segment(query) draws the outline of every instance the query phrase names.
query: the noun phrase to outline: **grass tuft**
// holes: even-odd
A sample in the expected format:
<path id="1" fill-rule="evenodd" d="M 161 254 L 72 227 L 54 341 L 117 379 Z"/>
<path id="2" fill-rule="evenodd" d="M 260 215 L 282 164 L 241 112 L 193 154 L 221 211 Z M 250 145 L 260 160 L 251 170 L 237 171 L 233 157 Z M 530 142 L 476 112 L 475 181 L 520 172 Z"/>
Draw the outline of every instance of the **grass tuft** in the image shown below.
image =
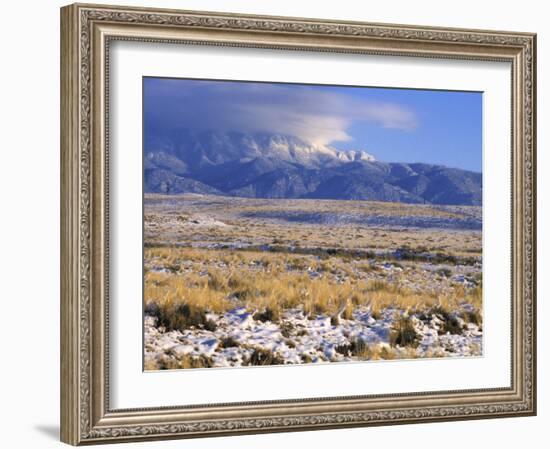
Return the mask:
<path id="1" fill-rule="evenodd" d="M 256 366 L 279 365 L 284 363 L 284 360 L 276 355 L 268 349 L 262 348 L 254 348 L 252 353 L 248 362 L 251 365 Z"/>
<path id="2" fill-rule="evenodd" d="M 395 326 L 390 335 L 390 345 L 395 347 L 396 346 L 402 346 L 406 347 L 409 346 L 414 347 L 418 346 L 418 335 L 410 318 L 406 317 L 401 317 L 397 322 Z"/>

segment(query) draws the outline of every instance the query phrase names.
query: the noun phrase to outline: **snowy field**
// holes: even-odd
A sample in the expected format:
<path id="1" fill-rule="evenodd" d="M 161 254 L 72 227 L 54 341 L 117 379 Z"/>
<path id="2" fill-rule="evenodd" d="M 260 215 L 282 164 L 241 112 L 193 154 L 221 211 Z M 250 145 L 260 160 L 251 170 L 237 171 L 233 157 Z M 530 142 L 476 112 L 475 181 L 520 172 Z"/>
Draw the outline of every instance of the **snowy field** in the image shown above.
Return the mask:
<path id="1" fill-rule="evenodd" d="M 144 364 L 146 370 L 337 362 L 387 359 L 482 356 L 482 322 L 481 211 L 480 207 L 412 205 L 357 201 L 265 200 L 196 195 L 165 196 L 148 194 L 145 199 L 144 322 Z"/>

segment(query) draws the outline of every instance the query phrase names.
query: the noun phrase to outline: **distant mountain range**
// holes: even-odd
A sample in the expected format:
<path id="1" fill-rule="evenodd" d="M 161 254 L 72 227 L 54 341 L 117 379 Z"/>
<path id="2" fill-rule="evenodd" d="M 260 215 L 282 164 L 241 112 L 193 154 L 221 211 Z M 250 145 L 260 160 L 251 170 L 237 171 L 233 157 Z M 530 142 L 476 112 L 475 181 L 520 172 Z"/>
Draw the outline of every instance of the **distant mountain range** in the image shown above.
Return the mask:
<path id="1" fill-rule="evenodd" d="M 164 138 L 150 138 L 145 142 L 144 171 L 145 192 L 174 194 L 181 193 L 197 193 L 259 198 L 303 198 L 389 201 L 397 202 L 460 205 L 482 205 L 482 174 L 474 172 L 425 163 L 389 163 L 377 161 L 373 156 L 363 151 L 340 151 L 332 147 L 311 145 L 295 137 L 262 133 L 248 134 L 233 132 L 193 132 L 184 130 L 162 135 Z"/>

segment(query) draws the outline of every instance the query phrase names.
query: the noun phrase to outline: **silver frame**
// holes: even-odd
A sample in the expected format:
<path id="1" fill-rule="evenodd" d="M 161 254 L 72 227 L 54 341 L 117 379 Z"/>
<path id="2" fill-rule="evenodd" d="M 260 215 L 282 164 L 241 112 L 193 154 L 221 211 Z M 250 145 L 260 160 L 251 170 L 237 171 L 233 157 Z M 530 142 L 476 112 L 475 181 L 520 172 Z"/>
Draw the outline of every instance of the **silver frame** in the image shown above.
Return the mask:
<path id="1" fill-rule="evenodd" d="M 535 135 L 536 35 L 525 33 L 442 28 L 201 12 L 75 4 L 61 8 L 61 408 L 61 440 L 74 445 L 96 443 L 320 429 L 515 416 L 530 416 L 536 414 L 536 185 Z M 512 346 L 511 388 L 305 399 L 179 407 L 165 407 L 134 410 L 113 410 L 109 407 L 108 360 L 108 103 L 109 45 L 115 40 L 262 48 L 307 51 L 411 56 L 425 58 L 450 58 L 510 62 L 512 67 L 512 115 L 511 119 L 512 167 Z"/>

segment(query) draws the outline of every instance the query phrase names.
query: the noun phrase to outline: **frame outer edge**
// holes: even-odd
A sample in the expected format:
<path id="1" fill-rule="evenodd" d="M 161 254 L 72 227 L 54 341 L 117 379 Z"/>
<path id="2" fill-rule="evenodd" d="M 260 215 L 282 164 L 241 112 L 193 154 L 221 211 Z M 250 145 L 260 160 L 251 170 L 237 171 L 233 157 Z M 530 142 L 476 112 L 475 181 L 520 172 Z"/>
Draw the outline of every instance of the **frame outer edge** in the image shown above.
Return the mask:
<path id="1" fill-rule="evenodd" d="M 385 24 L 349 23 L 311 19 L 126 7 L 106 5 L 75 4 L 61 8 L 61 440 L 72 445 L 176 438 L 366 426 L 527 415 L 536 414 L 536 271 L 536 168 L 536 115 L 536 34 L 523 33 L 452 29 Z M 411 55 L 430 57 L 433 42 L 444 44 L 442 50 L 432 53 L 453 56 L 455 43 L 465 47 L 464 57 L 483 57 L 479 50 L 487 49 L 487 57 L 498 50 L 507 60 L 513 54 L 521 71 L 515 91 L 523 101 L 516 105 L 521 118 L 516 143 L 522 158 L 519 189 L 526 189 L 528 195 L 520 194 L 522 206 L 519 216 L 521 234 L 516 237 L 522 250 L 518 256 L 528 276 L 520 276 L 520 303 L 522 338 L 517 344 L 525 350 L 515 395 L 503 403 L 489 400 L 466 406 L 436 407 L 374 411 L 357 410 L 327 414 L 282 415 L 169 422 L 165 420 L 148 423 L 139 420 L 149 411 L 138 411 L 137 421 L 115 423 L 99 419 L 103 409 L 97 401 L 97 393 L 104 388 L 93 367 L 102 360 L 102 351 L 94 351 L 92 347 L 101 342 L 101 328 L 93 323 L 97 314 L 96 279 L 94 244 L 98 236 L 93 212 L 97 206 L 94 177 L 99 174 L 94 139 L 98 139 L 91 121 L 98 104 L 93 79 L 97 63 L 93 56 L 93 24 L 108 22 L 148 26 L 179 27 L 210 32 L 216 29 L 269 34 L 342 38 L 386 39 L 396 43 L 416 42 L 420 49 Z M 226 46 L 247 46 L 231 42 Z M 271 48 L 284 48 L 267 42 Z"/>
<path id="2" fill-rule="evenodd" d="M 531 126 L 529 137 L 531 140 L 531 157 L 529 171 L 530 169 L 531 181 L 530 185 L 531 193 L 531 212 L 530 216 L 531 220 L 531 259 L 530 263 L 531 275 L 530 284 L 528 287 L 531 293 L 532 302 L 531 305 L 531 315 L 532 319 L 530 323 L 531 327 L 531 353 L 532 359 L 529 361 L 531 365 L 531 406 L 532 416 L 537 416 L 537 384 L 538 380 L 537 369 L 537 257 L 537 137 L 537 60 L 537 34 L 531 35 L 531 83 L 529 87 L 530 91 L 531 105 L 531 117 L 528 119 Z"/>
<path id="3" fill-rule="evenodd" d="M 78 222 L 79 200 L 79 158 L 78 143 L 79 139 L 78 86 L 78 46 L 78 29 L 77 8 L 71 4 L 60 9 L 60 44 L 61 56 L 60 71 L 61 75 L 60 90 L 60 150 L 61 168 L 60 191 L 61 202 L 60 231 L 61 252 L 60 257 L 61 313 L 60 359 L 61 363 L 60 390 L 61 397 L 60 418 L 60 438 L 62 442 L 75 445 L 80 441 L 78 417 L 79 413 L 79 387 L 80 383 L 78 355 L 80 351 L 78 330 L 79 316 L 79 284 L 78 280 L 79 250 L 79 226 Z"/>
<path id="4" fill-rule="evenodd" d="M 534 300 L 533 317 L 533 345 L 532 350 L 535 357 L 533 364 L 533 412 L 535 416 L 537 415 L 538 399 L 537 393 L 538 383 L 537 360 L 537 299 L 537 281 L 538 277 L 537 268 L 537 225 L 538 221 L 537 214 L 537 131 L 537 96 L 536 92 L 537 80 L 537 60 L 538 38 L 535 34 L 533 37 L 533 55 L 534 59 L 533 70 L 533 114 L 532 118 L 533 126 L 533 158 L 532 163 L 533 175 L 533 186 L 532 184 L 534 202 L 533 213 L 533 244 L 534 250 L 533 261 L 533 277 L 532 292 Z"/>

